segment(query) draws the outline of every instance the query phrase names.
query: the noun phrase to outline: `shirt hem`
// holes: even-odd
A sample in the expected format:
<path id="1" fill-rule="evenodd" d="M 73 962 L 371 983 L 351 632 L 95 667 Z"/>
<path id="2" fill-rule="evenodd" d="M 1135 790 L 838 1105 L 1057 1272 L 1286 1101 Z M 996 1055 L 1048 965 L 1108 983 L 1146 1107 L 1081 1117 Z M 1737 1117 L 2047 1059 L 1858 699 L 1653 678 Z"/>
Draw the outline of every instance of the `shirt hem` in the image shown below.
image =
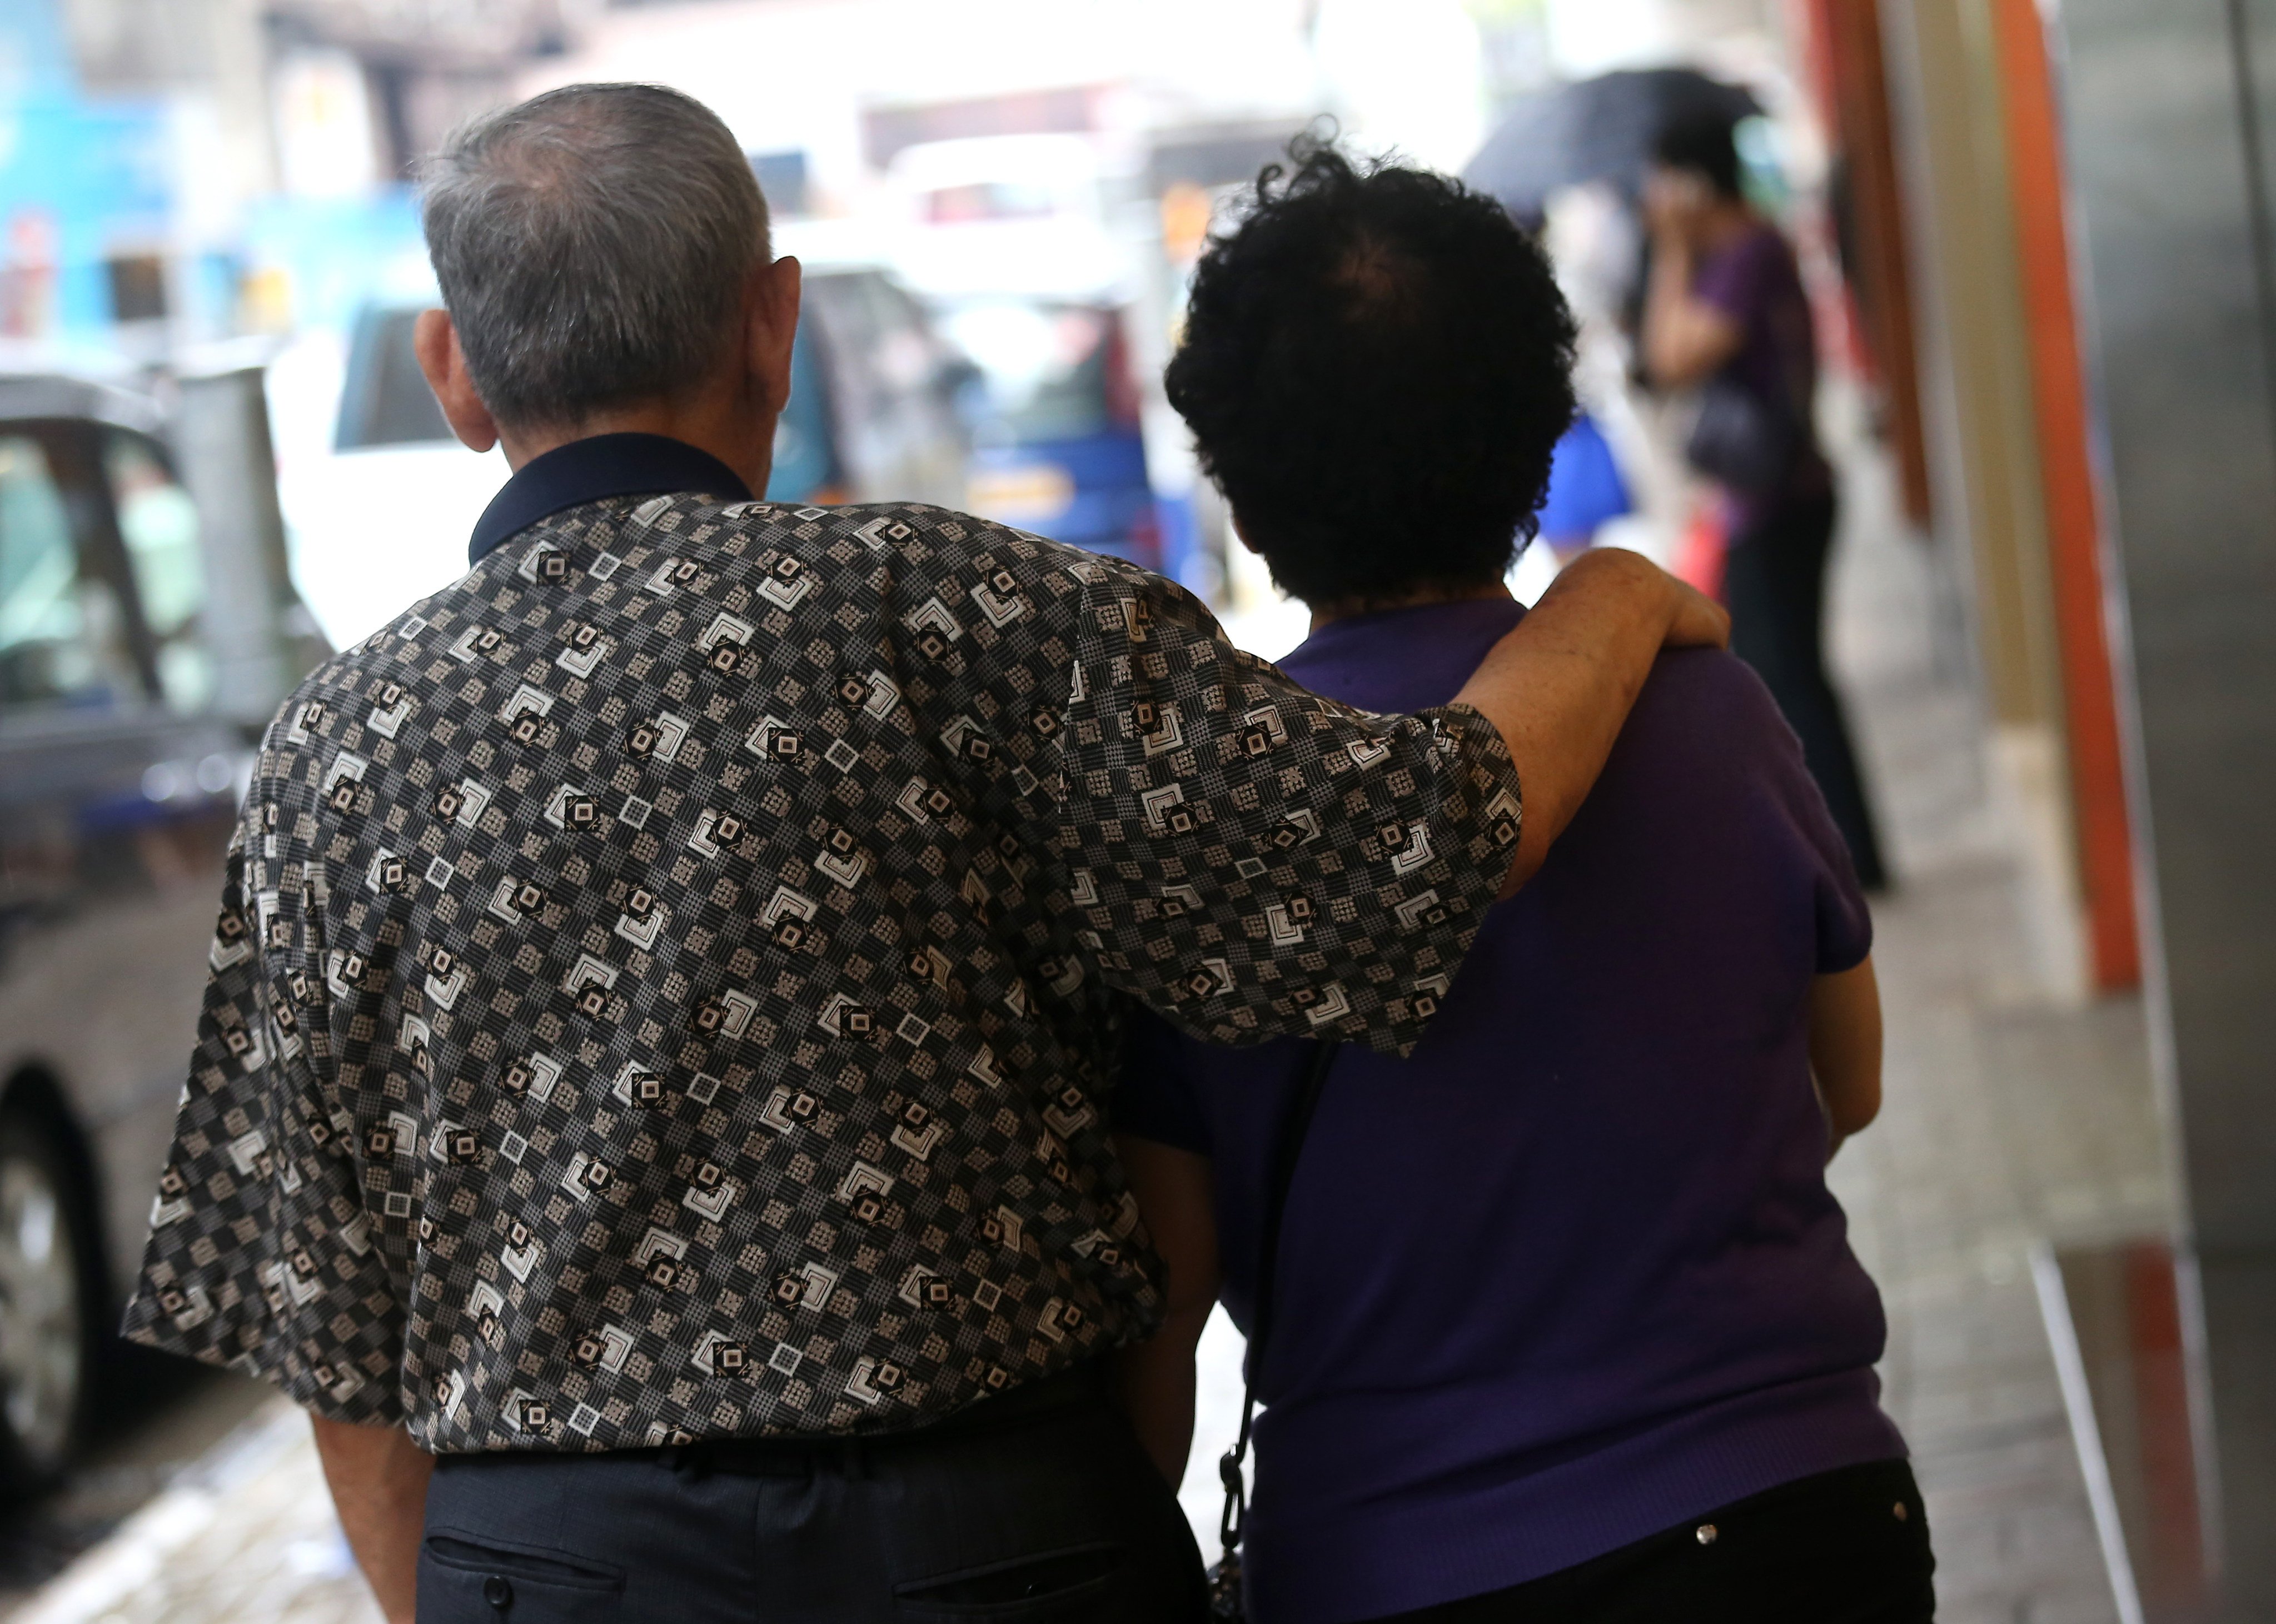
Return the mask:
<path id="1" fill-rule="evenodd" d="M 1258 1614 L 1317 1624 L 1352 1624 L 1488 1594 L 1569 1568 L 1746 1497 L 1825 1471 L 1907 1456 L 1902 1436 L 1876 1402 L 1877 1381 L 1868 1369 L 1750 1393 L 1558 1467 L 1460 1494 L 1421 1497 L 1399 1510 L 1332 1516 L 1308 1513 L 1290 1517 L 1286 1538 L 1275 1537 L 1273 1506 L 1262 1504 L 1244 1546 L 1250 1596 Z"/>

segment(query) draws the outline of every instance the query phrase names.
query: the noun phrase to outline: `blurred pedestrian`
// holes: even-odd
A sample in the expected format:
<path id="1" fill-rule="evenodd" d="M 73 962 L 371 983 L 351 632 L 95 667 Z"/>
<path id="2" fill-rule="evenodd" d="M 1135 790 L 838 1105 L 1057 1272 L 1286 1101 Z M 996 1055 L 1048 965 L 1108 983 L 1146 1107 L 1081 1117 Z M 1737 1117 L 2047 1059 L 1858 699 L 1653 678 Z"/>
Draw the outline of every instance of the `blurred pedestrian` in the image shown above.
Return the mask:
<path id="1" fill-rule="evenodd" d="M 929 506 L 790 507 L 759 503 L 789 384 L 800 267 L 770 256 L 765 205 L 734 137 L 699 103 L 655 86 L 575 86 L 486 117 L 453 137 L 426 175 L 425 224 L 446 308 L 420 316 L 417 355 L 456 435 L 516 470 L 473 534 L 468 574 L 316 672 L 269 730 L 231 859 L 198 1042 L 127 1334 L 272 1379 L 309 1410 L 344 1527 L 391 1621 L 749 1617 L 846 1624 L 918 1616 L 1191 1620 L 1204 1604 L 1191 1533 L 1106 1395 L 1101 1356 L 1157 1323 L 1161 1279 L 1103 1121 L 1124 996 L 1226 1038 L 1324 1032 L 1403 1051 L 1417 1041 L 1488 906 L 1536 863 L 1585 793 L 1663 637 L 1719 638 L 1722 615 L 1636 559 L 1579 565 L 1452 704 L 1414 717 L 1363 714 L 1318 698 L 1233 648 L 1192 596 L 1140 569 Z M 1388 825 L 1428 861 L 1394 862 L 1373 843 Z"/>
<path id="2" fill-rule="evenodd" d="M 1761 674 L 1802 741 L 1805 756 L 1869 891 L 1886 883 L 1883 856 L 1840 702 L 1825 673 L 1823 647 L 1825 574 L 1838 514 L 1834 474 L 1817 441 L 1814 412 L 1817 361 L 1810 307 L 1792 247 L 1777 227 L 1746 200 L 1734 123 L 1719 113 L 1680 118 L 1660 133 L 1645 196 L 1653 254 L 1643 320 L 1643 360 L 1650 380 L 1664 390 L 1697 389 L 1699 412 L 1687 452 L 1696 468 L 1722 487 L 1726 510 L 1726 601 L 1734 619 L 1733 649 Z"/>
<path id="3" fill-rule="evenodd" d="M 1635 512 L 1632 497 L 1611 444 L 1593 416 L 1582 409 L 1556 446 L 1549 484 L 1536 518 L 1539 539 L 1551 548 L 1559 566 L 1567 563 L 1594 544 L 1602 527 Z"/>

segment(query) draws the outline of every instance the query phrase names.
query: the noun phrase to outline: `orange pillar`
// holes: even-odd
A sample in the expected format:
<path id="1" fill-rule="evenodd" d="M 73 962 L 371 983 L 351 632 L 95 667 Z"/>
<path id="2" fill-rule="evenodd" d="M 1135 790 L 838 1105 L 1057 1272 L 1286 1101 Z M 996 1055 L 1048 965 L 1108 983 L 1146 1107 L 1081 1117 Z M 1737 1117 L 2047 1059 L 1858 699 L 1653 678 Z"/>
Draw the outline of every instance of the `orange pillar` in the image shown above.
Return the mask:
<path id="1" fill-rule="evenodd" d="M 2018 254 L 2030 355 L 2052 581 L 2067 720 L 2067 743 L 2095 984 L 2105 991 L 2138 984 L 2140 971 L 2128 809 L 2106 630 L 2097 494 L 2089 457 L 2089 430 L 2067 232 L 2060 132 L 2045 35 L 2036 0 L 1990 0 L 2003 86 Z"/>
<path id="2" fill-rule="evenodd" d="M 1879 0 L 1802 0 L 1799 9 L 1809 81 L 1847 169 L 1855 262 L 1844 266 L 1885 415 L 1885 428 L 1899 475 L 1899 490 L 1907 519 L 1923 528 L 1931 522 L 1931 489 L 1918 381 L 1914 302 L 1889 95 L 1882 49 Z"/>

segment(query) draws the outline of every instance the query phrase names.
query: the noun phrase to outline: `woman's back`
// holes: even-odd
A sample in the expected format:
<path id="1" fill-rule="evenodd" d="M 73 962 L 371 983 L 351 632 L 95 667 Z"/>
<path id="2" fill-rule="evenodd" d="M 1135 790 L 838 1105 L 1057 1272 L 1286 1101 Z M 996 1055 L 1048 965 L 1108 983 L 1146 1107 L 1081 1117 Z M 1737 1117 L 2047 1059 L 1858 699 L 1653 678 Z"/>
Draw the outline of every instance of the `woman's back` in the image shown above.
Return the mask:
<path id="1" fill-rule="evenodd" d="M 1306 1142 L 1286 1220 L 1247 1564 L 1261 1615 L 1363 1619 L 1521 1582 L 1642 1538 L 1695 1512 L 1811 1474 L 1903 1453 L 1876 1400 L 1883 1316 L 1822 1177 L 1827 1133 L 1809 1078 L 1805 1015 L 1813 979 L 1863 960 L 1870 929 L 1840 843 L 1766 692 L 1729 656 L 1700 652 L 1664 657 L 1589 800 L 1537 878 L 1491 914 L 1425 1042 L 1405 1063 L 1354 1049 L 1339 1054 Z M 1226 1303 L 1245 1321 L 1255 1277 L 1261 1191 L 1302 1056 L 1297 1045 L 1210 1049 L 1151 1024 L 1140 1030 L 1117 1115 L 1124 1130 L 1211 1156 Z M 1282 664 L 1316 692 L 1385 712 L 1445 702 L 1521 610 L 1486 599 L 1337 620 Z"/>

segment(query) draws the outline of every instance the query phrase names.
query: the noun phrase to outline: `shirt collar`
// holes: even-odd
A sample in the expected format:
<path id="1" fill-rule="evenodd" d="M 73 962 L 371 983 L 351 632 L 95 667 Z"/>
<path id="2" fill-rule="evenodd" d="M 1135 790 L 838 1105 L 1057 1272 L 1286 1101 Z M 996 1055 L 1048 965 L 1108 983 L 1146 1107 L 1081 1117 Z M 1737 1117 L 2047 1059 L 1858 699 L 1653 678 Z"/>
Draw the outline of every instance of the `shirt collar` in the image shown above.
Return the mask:
<path id="1" fill-rule="evenodd" d="M 546 452 L 524 465 L 497 494 L 474 527 L 469 544 L 469 563 L 477 564 L 493 550 L 535 523 L 565 509 L 612 497 L 694 492 L 745 501 L 752 498 L 747 483 L 716 457 L 685 442 L 647 433 L 611 433 L 572 442 Z"/>

